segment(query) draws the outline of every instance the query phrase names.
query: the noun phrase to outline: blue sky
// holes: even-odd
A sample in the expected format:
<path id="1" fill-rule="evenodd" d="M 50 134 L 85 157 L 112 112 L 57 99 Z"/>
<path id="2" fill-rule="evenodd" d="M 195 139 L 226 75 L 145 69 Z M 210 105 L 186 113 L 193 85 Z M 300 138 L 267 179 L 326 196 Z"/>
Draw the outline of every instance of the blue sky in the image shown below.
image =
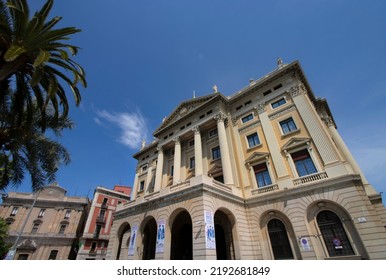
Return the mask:
<path id="1" fill-rule="evenodd" d="M 112 1 L 92 0 L 56 0 L 51 16 L 63 16 L 62 26 L 76 26 L 84 31 L 72 37 L 71 43 L 82 48 L 76 59 L 87 71 L 88 88 L 82 90 L 82 104 L 77 108 L 70 95 L 69 102 L 71 106 L 70 115 L 76 125 L 73 130 L 64 132 L 60 140 L 72 154 L 72 163 L 60 169 L 57 178 L 58 183 L 68 190 L 69 195 L 91 195 L 96 186 L 101 185 L 110 188 L 117 184 L 133 185 L 136 161 L 131 156 L 138 151 L 142 139 L 152 141 L 152 133 L 166 116 L 183 101 L 192 97 L 193 90 L 198 97 L 212 92 L 212 86 L 216 84 L 220 92 L 228 96 L 247 85 L 250 78 L 257 79 L 274 69 L 277 57 L 282 57 L 285 63 L 299 60 L 316 96 L 326 98 L 334 116 L 340 133 L 369 180 L 379 192 L 386 192 L 386 126 L 383 122 L 386 118 L 386 60 L 385 56 L 386 44 L 386 1 L 300 0 L 252 1 L 244 0 L 148 1 L 116 0 Z M 45 1 L 31 0 L 31 10 L 36 10 Z M 27 180 L 16 190 L 29 191 L 31 186 Z"/>

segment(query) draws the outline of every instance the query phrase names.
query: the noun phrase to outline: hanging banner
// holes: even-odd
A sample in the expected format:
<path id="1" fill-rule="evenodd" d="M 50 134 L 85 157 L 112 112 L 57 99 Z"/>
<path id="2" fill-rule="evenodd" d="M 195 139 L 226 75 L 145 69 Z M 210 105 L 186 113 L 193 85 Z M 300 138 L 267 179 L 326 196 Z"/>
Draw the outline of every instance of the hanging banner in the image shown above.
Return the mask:
<path id="1" fill-rule="evenodd" d="M 214 249 L 216 248 L 215 237 L 214 222 L 213 215 L 211 211 L 204 211 L 205 229 L 206 249 Z"/>
<path id="2" fill-rule="evenodd" d="M 131 231 L 130 243 L 129 245 L 128 252 L 128 256 L 133 256 L 134 254 L 135 248 L 136 238 L 138 227 L 139 226 L 133 226 L 132 230 Z"/>
<path id="3" fill-rule="evenodd" d="M 162 220 L 158 221 L 157 239 L 156 244 L 156 253 L 162 253 L 164 252 L 164 248 L 165 232 L 165 220 Z"/>

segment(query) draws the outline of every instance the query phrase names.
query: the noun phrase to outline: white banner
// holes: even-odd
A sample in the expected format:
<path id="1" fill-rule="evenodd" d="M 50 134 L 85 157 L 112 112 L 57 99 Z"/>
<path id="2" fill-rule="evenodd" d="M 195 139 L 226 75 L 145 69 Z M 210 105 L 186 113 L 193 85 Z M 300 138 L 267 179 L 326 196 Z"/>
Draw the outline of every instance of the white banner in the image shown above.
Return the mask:
<path id="1" fill-rule="evenodd" d="M 215 235 L 214 223 L 213 214 L 211 211 L 204 211 L 205 228 L 205 232 L 206 248 L 209 249 L 214 249 L 216 248 Z"/>
<path id="2" fill-rule="evenodd" d="M 134 254 L 136 241 L 136 237 L 138 228 L 138 226 L 133 226 L 131 231 L 131 235 L 130 240 L 128 251 L 128 256 L 133 256 Z"/>
<path id="3" fill-rule="evenodd" d="M 165 220 L 162 220 L 158 221 L 157 239 L 156 244 L 156 253 L 162 253 L 164 252 L 164 248 L 165 232 Z"/>

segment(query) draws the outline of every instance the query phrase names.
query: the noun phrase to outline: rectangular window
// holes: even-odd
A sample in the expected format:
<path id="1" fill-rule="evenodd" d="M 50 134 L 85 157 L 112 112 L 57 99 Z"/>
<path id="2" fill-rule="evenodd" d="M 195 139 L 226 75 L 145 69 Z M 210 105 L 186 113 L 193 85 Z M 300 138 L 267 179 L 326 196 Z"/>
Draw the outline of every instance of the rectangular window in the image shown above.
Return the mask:
<path id="1" fill-rule="evenodd" d="M 257 183 L 259 188 L 266 186 L 273 184 L 272 183 L 268 169 L 266 163 L 262 163 L 255 166 L 254 165 L 254 170 L 256 178 Z"/>
<path id="2" fill-rule="evenodd" d="M 217 136 L 218 132 L 217 129 L 214 129 L 209 132 L 209 137 L 212 137 Z"/>
<path id="3" fill-rule="evenodd" d="M 37 233 L 38 229 L 39 229 L 40 223 L 34 223 L 32 228 L 31 233 Z"/>
<path id="4" fill-rule="evenodd" d="M 310 174 L 317 173 L 317 170 L 309 154 L 307 149 L 305 149 L 291 154 L 291 156 L 294 162 L 299 177 L 305 176 Z"/>
<path id="5" fill-rule="evenodd" d="M 94 234 L 94 238 L 99 238 L 100 233 L 102 228 L 102 225 L 98 224 L 97 226 L 96 224 L 96 228 Z"/>
<path id="6" fill-rule="evenodd" d="M 253 133 L 253 134 L 247 136 L 248 146 L 250 148 L 254 147 L 260 144 L 259 137 L 258 139 L 258 135 L 257 133 Z"/>
<path id="7" fill-rule="evenodd" d="M 90 252 L 95 252 L 96 250 L 96 244 L 97 246 L 96 242 L 92 242 L 90 249 Z"/>
<path id="8" fill-rule="evenodd" d="M 242 123 L 245 123 L 253 119 L 253 114 L 250 114 L 242 118 Z"/>
<path id="9" fill-rule="evenodd" d="M 282 84 L 279 84 L 277 85 L 272 89 L 276 90 L 282 87 Z"/>
<path id="10" fill-rule="evenodd" d="M 221 156 L 220 147 L 218 146 L 214 148 L 212 148 L 212 159 L 215 160 L 221 158 Z"/>
<path id="11" fill-rule="evenodd" d="M 13 207 L 12 211 L 10 215 L 11 216 L 15 216 L 16 215 L 18 211 L 18 207 Z"/>
<path id="12" fill-rule="evenodd" d="M 144 191 L 145 181 L 140 181 L 139 189 L 139 193 L 140 192 Z"/>
<path id="13" fill-rule="evenodd" d="M 174 175 L 174 166 L 171 166 L 170 171 L 170 176 L 173 177 Z"/>
<path id="14" fill-rule="evenodd" d="M 292 117 L 280 122 L 280 125 L 284 135 L 296 130 L 297 130 L 297 128 L 294 121 L 293 121 Z"/>
<path id="15" fill-rule="evenodd" d="M 39 211 L 38 218 L 42 218 L 44 216 L 46 209 L 42 209 Z"/>
<path id="16" fill-rule="evenodd" d="M 71 214 L 71 210 L 66 210 L 65 216 L 64 217 L 65 219 L 69 219 Z"/>
<path id="17" fill-rule="evenodd" d="M 64 234 L 66 230 L 67 225 L 66 224 L 62 224 L 60 225 L 59 234 Z"/>
<path id="18" fill-rule="evenodd" d="M 189 168 L 191 169 L 195 168 L 195 158 L 193 157 L 190 158 Z"/>
<path id="19" fill-rule="evenodd" d="M 285 98 L 282 98 L 280 99 L 275 102 L 271 103 L 272 108 L 274 109 L 282 105 L 286 104 L 286 102 Z"/>
<path id="20" fill-rule="evenodd" d="M 51 250 L 48 260 L 56 260 L 58 252 L 58 250 Z"/>

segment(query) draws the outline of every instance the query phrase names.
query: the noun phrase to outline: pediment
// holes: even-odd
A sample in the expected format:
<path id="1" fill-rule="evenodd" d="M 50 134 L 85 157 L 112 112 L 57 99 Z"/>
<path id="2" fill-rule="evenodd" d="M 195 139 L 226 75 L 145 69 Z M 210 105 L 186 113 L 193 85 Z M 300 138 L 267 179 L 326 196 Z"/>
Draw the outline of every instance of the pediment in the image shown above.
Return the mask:
<path id="1" fill-rule="evenodd" d="M 246 159 L 245 164 L 250 164 L 255 162 L 260 161 L 264 159 L 269 156 L 269 153 L 256 152 L 251 155 L 251 156 Z"/>
<path id="2" fill-rule="evenodd" d="M 178 106 L 176 108 L 169 116 L 163 119 L 162 123 L 159 127 L 155 132 L 154 134 L 156 134 L 160 131 L 166 127 L 171 125 L 192 112 L 206 103 L 210 100 L 214 98 L 216 95 L 212 94 L 201 97 L 191 99 L 183 102 Z"/>
<path id="3" fill-rule="evenodd" d="M 309 138 L 291 138 L 287 143 L 282 146 L 282 151 L 286 150 L 290 150 L 294 148 L 296 148 L 300 146 L 308 144 L 306 143 L 311 141 L 311 139 Z"/>
<path id="4" fill-rule="evenodd" d="M 209 176 L 218 174 L 222 173 L 222 166 L 220 165 L 214 165 L 209 171 L 208 169 L 208 174 Z"/>

